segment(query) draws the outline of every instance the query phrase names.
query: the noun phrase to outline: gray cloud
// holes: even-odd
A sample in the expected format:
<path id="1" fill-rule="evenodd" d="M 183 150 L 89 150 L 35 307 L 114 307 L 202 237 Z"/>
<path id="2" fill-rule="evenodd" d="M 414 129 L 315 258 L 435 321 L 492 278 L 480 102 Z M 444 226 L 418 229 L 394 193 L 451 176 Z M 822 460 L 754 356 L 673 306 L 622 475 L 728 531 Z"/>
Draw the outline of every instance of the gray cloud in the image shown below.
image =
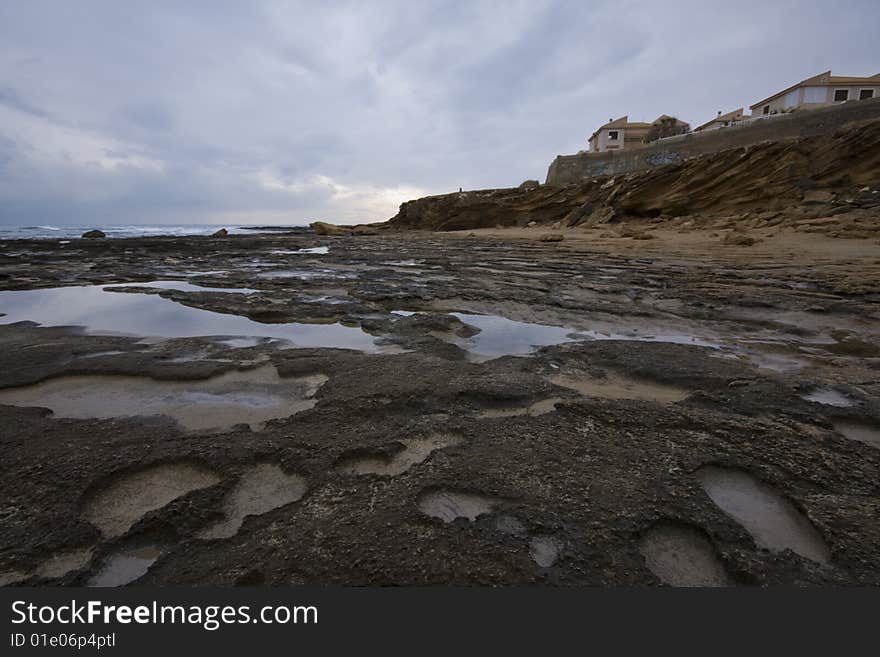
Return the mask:
<path id="1" fill-rule="evenodd" d="M 119 3 L 112 0 L 65 3 L 34 0 L 0 6 L 0 224 L 226 222 L 372 221 L 387 218 L 405 198 L 457 189 L 516 185 L 524 178 L 541 178 L 554 155 L 583 149 L 591 130 L 612 116 L 649 120 L 665 112 L 697 124 L 720 111 L 746 105 L 791 83 L 831 67 L 838 74 L 866 75 L 880 72 L 875 44 L 880 8 L 875 2 L 806 3 L 634 2 L 358 2 L 310 3 L 238 1 Z"/>

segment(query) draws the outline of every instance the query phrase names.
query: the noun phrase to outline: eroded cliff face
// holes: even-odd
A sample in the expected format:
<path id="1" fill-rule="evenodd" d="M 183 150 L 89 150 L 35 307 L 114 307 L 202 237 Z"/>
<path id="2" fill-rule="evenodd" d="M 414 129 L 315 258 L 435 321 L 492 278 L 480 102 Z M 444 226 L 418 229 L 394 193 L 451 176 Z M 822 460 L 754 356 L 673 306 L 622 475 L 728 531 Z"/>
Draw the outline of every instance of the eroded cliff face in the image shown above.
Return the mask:
<path id="1" fill-rule="evenodd" d="M 879 214 L 880 205 L 880 119 L 848 125 L 829 135 L 765 143 L 693 158 L 656 169 L 615 176 L 601 176 L 582 183 L 561 187 L 515 188 L 464 192 L 422 198 L 402 203 L 399 213 L 388 221 L 389 229 L 466 230 L 481 228 L 525 226 L 533 222 L 540 225 L 577 226 L 637 219 L 766 214 L 794 218 L 832 216 L 852 212 Z"/>

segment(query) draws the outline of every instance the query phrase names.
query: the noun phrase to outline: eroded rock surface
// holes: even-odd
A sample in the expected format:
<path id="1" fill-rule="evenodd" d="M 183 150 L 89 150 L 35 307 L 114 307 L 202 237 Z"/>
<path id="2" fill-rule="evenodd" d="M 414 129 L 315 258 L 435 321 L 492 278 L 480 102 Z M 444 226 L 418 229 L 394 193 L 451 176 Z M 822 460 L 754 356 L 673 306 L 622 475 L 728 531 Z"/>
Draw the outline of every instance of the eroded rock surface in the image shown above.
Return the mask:
<path id="1" fill-rule="evenodd" d="M 702 250 L 674 250 L 661 238 L 615 247 L 572 238 L 556 244 L 504 236 L 381 231 L 379 235 L 333 236 L 293 230 L 283 234 L 0 243 L 0 462 L 0 583 L 19 584 L 308 584 L 636 585 L 641 584 L 880 585 L 880 452 L 871 434 L 880 423 L 878 298 L 880 247 L 867 240 L 836 240 L 841 252 L 794 237 L 793 254 L 768 238 L 750 247 Z M 771 539 L 709 494 L 698 475 L 712 465 L 746 473 L 786 500 L 820 537 L 807 546 Z M 651 530 L 668 520 L 698 533 L 668 535 Z M 194 428 L 184 416 L 201 408 L 205 422 Z M 780 508 L 772 495 L 763 510 Z"/>

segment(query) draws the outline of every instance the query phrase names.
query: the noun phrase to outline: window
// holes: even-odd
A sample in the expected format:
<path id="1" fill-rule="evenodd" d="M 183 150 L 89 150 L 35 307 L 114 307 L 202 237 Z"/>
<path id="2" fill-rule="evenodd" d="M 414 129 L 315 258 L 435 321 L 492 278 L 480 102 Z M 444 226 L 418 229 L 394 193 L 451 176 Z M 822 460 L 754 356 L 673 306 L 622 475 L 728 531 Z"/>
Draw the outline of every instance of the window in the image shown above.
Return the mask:
<path id="1" fill-rule="evenodd" d="M 609 131 L 608 135 L 608 139 L 613 141 L 618 139 L 619 134 L 618 131 Z"/>
<path id="2" fill-rule="evenodd" d="M 799 89 L 795 89 L 787 94 L 784 101 L 784 105 L 785 109 L 796 106 L 798 103 L 800 91 Z"/>
<path id="3" fill-rule="evenodd" d="M 859 95 L 859 99 L 862 100 L 869 99 L 874 97 L 874 89 L 861 89 Z"/>
<path id="4" fill-rule="evenodd" d="M 841 102 L 848 100 L 849 93 L 848 89 L 838 89 L 834 91 L 834 102 Z"/>
<path id="5" fill-rule="evenodd" d="M 766 105 L 763 107 L 763 111 L 762 113 L 766 115 L 770 113 L 770 105 Z"/>

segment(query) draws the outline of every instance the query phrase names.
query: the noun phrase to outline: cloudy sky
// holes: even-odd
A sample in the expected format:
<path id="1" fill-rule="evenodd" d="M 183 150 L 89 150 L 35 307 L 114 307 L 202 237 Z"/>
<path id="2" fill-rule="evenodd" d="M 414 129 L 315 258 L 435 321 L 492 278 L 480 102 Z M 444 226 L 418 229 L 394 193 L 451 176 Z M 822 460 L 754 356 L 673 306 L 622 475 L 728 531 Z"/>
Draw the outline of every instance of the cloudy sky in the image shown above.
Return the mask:
<path id="1" fill-rule="evenodd" d="M 629 2 L 625 1 L 381 2 L 180 1 L 0 0 L 0 225 L 159 223 L 300 223 L 316 219 L 350 223 L 387 219 L 404 199 L 459 189 L 513 186 L 528 178 L 543 179 L 554 155 L 582 150 L 591 131 L 609 118 L 629 114 L 631 120 L 652 120 L 661 113 L 674 114 L 696 126 L 720 111 L 746 106 L 796 81 L 828 69 L 845 76 L 880 73 L 880 2 L 834 2 Z"/>

